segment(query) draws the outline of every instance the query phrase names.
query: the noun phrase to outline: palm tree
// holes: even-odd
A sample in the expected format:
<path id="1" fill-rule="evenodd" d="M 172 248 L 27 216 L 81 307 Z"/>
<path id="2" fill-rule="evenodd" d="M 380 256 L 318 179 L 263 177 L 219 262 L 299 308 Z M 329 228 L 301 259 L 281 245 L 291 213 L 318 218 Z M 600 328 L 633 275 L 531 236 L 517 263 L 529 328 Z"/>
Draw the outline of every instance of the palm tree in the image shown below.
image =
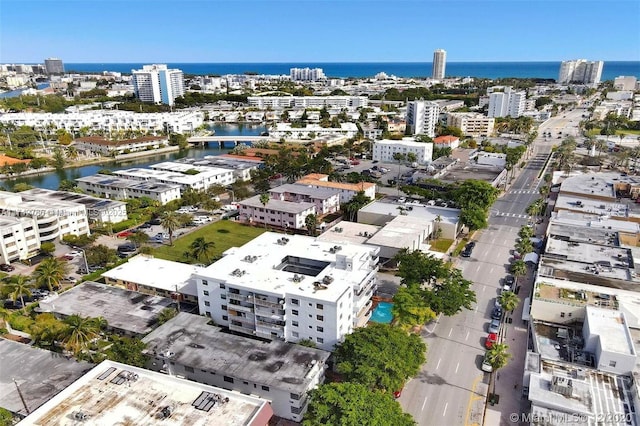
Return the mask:
<path id="1" fill-rule="evenodd" d="M 260 195 L 259 199 L 261 204 L 266 208 L 267 205 L 270 199 L 269 195 L 268 193 L 264 193 Z M 267 223 L 266 219 L 264 223 L 265 229 L 267 228 Z M 266 214 L 265 217 L 267 217 Z"/>
<path id="2" fill-rule="evenodd" d="M 442 233 L 441 225 L 442 219 L 441 215 L 437 215 L 434 221 L 435 221 L 436 225 L 435 236 L 436 239 L 439 239 Z"/>
<path id="3" fill-rule="evenodd" d="M 533 229 L 530 227 L 528 226 L 524 226 L 519 230 L 518 235 L 519 237 L 523 239 L 526 239 L 530 238 L 534 236 Z"/>
<path id="4" fill-rule="evenodd" d="M 66 266 L 63 262 L 56 258 L 51 257 L 44 260 L 38 265 L 34 272 L 34 277 L 37 284 L 40 288 L 46 286 L 50 291 L 54 291 L 65 276 L 67 272 Z"/>
<path id="5" fill-rule="evenodd" d="M 190 251 L 189 252 L 192 257 L 197 260 L 201 260 L 202 257 L 207 265 L 208 265 L 210 261 L 210 254 L 214 247 L 215 247 L 215 243 L 212 241 L 207 241 L 202 237 L 198 237 L 191 243 L 189 247 Z"/>
<path id="6" fill-rule="evenodd" d="M 317 220 L 317 216 L 314 214 L 310 214 L 305 217 L 305 226 L 310 236 L 315 236 L 316 232 Z"/>
<path id="7" fill-rule="evenodd" d="M 25 309 L 24 296 L 31 297 L 30 286 L 28 281 L 28 277 L 23 275 L 18 275 L 13 277 L 11 282 L 4 285 L 10 297 L 14 303 L 19 299 L 21 301 L 23 313 L 26 312 Z"/>
<path id="8" fill-rule="evenodd" d="M 510 271 L 514 276 L 517 280 L 518 277 L 525 276 L 527 272 L 527 268 L 525 263 L 523 259 L 518 259 L 511 264 Z"/>
<path id="9" fill-rule="evenodd" d="M 514 292 L 510 291 L 502 292 L 499 298 L 499 302 L 501 306 L 505 312 L 509 311 L 513 311 L 518 305 L 520 303 L 520 299 Z"/>
<path id="10" fill-rule="evenodd" d="M 517 242 L 516 247 L 517 252 L 524 256 L 525 254 L 530 253 L 533 249 L 533 245 L 530 239 L 531 238 L 519 238 L 521 239 Z"/>
<path id="11" fill-rule="evenodd" d="M 491 380 L 493 383 L 493 392 L 489 392 L 489 398 L 492 399 L 494 395 L 495 389 L 495 378 L 497 370 L 504 367 L 507 363 L 511 356 L 508 352 L 508 346 L 503 343 L 494 343 L 491 348 L 487 351 L 485 356 L 487 361 L 492 367 Z"/>
<path id="12" fill-rule="evenodd" d="M 84 318 L 75 314 L 66 318 L 64 322 L 66 326 L 61 334 L 60 339 L 65 349 L 72 352 L 76 355 L 86 349 L 90 343 L 100 335 L 101 326 L 103 321 L 96 318 L 92 318 L 88 317 Z"/>
<path id="13" fill-rule="evenodd" d="M 180 220 L 177 213 L 170 211 L 166 211 L 161 217 L 161 224 L 162 228 L 166 230 L 169 235 L 170 245 L 173 246 L 173 234 L 180 226 Z"/>
<path id="14" fill-rule="evenodd" d="M 76 160 L 78 157 L 78 152 L 76 148 L 72 146 L 66 148 L 66 154 L 68 159 L 74 161 L 72 160 Z"/>

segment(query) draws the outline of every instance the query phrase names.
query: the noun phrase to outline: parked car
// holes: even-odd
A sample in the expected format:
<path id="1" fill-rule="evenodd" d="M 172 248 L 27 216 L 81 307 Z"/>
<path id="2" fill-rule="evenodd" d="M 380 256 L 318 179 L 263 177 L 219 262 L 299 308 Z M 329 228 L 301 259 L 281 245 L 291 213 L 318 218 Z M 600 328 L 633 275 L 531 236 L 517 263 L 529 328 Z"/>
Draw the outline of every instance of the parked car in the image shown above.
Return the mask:
<path id="1" fill-rule="evenodd" d="M 77 279 L 74 277 L 70 276 L 69 277 L 65 277 L 60 281 L 74 284 L 77 282 Z"/>
<path id="2" fill-rule="evenodd" d="M 403 389 L 404 388 L 400 388 L 400 389 L 393 392 L 393 394 L 396 399 L 401 397 Z"/>
<path id="3" fill-rule="evenodd" d="M 488 361 L 486 353 L 483 359 L 481 367 L 482 371 L 490 373 L 494 370 L 492 366 Z"/>
<path id="4" fill-rule="evenodd" d="M 507 275 L 504 280 L 505 287 L 508 286 L 512 289 L 515 283 L 515 277 L 512 275 Z M 505 290 L 508 291 L 510 290 Z"/>
<path id="5" fill-rule="evenodd" d="M 0 267 L 0 271 L 6 272 L 10 272 L 14 270 L 16 268 L 9 264 L 1 264 Z"/>
<path id="6" fill-rule="evenodd" d="M 151 225 L 161 225 L 161 219 L 159 218 L 155 218 L 147 222 Z"/>
<path id="7" fill-rule="evenodd" d="M 136 251 L 137 249 L 138 248 L 134 245 L 136 244 L 122 244 L 117 247 L 117 251 L 120 253 L 132 253 Z"/>
<path id="8" fill-rule="evenodd" d="M 151 223 L 147 222 L 143 223 L 143 224 L 139 226 L 139 229 L 148 229 L 152 227 Z"/>
<path id="9" fill-rule="evenodd" d="M 132 235 L 133 233 L 133 232 L 129 230 L 118 233 L 117 236 L 119 238 L 126 238 Z"/>
<path id="10" fill-rule="evenodd" d="M 498 339 L 498 337 L 496 333 L 489 333 L 486 338 L 485 341 L 485 347 L 490 350 L 494 343 L 496 343 Z"/>
<path id="11" fill-rule="evenodd" d="M 500 320 L 502 317 L 503 311 L 501 307 L 494 307 L 492 311 L 491 318 L 495 320 Z"/>
<path id="12" fill-rule="evenodd" d="M 494 319 L 489 323 L 488 328 L 488 333 L 499 333 L 499 331 L 501 323 L 499 319 Z"/>
<path id="13" fill-rule="evenodd" d="M 76 257 L 68 255 L 64 255 L 63 257 L 62 255 L 62 259 L 68 261 L 70 261 L 74 259 Z"/>

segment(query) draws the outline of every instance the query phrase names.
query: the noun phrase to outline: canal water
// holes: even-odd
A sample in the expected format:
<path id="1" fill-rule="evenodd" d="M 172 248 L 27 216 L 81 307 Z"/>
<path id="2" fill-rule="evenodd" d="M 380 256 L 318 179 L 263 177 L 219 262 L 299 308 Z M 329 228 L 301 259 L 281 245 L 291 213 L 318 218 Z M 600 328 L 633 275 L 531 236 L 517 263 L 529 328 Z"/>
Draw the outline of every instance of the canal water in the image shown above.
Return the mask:
<path id="1" fill-rule="evenodd" d="M 71 180 L 95 174 L 101 169 L 118 170 L 133 168 L 144 168 L 156 163 L 167 161 L 172 161 L 182 158 L 202 158 L 206 156 L 226 154 L 233 148 L 220 148 L 216 143 L 208 147 L 194 148 L 182 151 L 143 157 L 123 162 L 111 162 L 66 169 L 37 175 L 33 175 L 12 179 L 6 179 L 1 182 L 3 187 L 7 190 L 11 190 L 16 183 L 25 183 L 36 187 L 56 190 L 62 180 Z M 218 136 L 258 136 L 267 130 L 263 125 L 230 124 L 216 124 L 209 127 Z"/>

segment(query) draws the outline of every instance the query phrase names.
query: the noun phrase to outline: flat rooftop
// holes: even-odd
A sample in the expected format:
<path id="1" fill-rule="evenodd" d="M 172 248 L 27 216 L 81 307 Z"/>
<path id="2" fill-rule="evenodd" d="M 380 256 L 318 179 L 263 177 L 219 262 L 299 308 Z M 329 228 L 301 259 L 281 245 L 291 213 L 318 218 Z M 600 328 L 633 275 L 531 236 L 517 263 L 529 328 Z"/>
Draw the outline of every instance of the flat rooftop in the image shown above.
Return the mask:
<path id="1" fill-rule="evenodd" d="M 208 178 L 216 176 L 220 174 L 215 172 L 205 171 L 192 175 L 171 171 L 135 168 L 123 170 L 114 171 L 114 174 L 128 179 L 149 180 L 155 180 L 162 181 L 184 185 L 191 185 L 196 184 Z M 224 170 L 224 173 L 228 173 L 230 170 Z"/>
<path id="2" fill-rule="evenodd" d="M 594 307 L 587 307 L 585 322 L 588 322 L 590 333 L 599 336 L 601 346 L 603 351 L 606 351 L 635 356 L 636 354 L 631 335 L 629 334 L 625 319 L 624 314 L 618 311 L 601 309 Z"/>
<path id="3" fill-rule="evenodd" d="M 613 219 L 594 214 L 570 211 L 566 210 L 552 212 L 550 222 L 551 224 L 564 224 L 585 227 L 592 229 L 604 229 L 616 231 L 636 233 L 640 233 L 640 224 L 635 222 L 626 221 Z"/>
<path id="4" fill-rule="evenodd" d="M 21 224 L 32 223 L 32 218 L 27 217 L 5 216 L 0 216 L 0 228 L 2 228 L 16 225 L 17 224 Z"/>
<path id="5" fill-rule="evenodd" d="M 40 309 L 44 312 L 52 312 L 66 316 L 76 314 L 86 317 L 103 317 L 111 327 L 139 335 L 147 334 L 156 326 L 159 313 L 164 309 L 175 305 L 171 299 L 153 296 L 104 284 L 88 281 L 55 296 L 46 298 L 40 301 Z"/>
<path id="6" fill-rule="evenodd" d="M 445 171 L 443 175 L 439 177 L 439 180 L 446 182 L 459 182 L 470 179 L 482 180 L 489 183 L 493 183 L 503 170 L 503 168 L 490 166 L 484 166 L 471 163 L 458 162 Z"/>
<path id="7" fill-rule="evenodd" d="M 305 202 L 296 202 L 286 201 L 270 198 L 267 204 L 265 206 L 260 200 L 260 194 L 238 202 L 239 205 L 244 205 L 249 207 L 270 209 L 275 211 L 296 214 L 298 214 L 314 207 L 315 203 Z"/>
<path id="8" fill-rule="evenodd" d="M 317 237 L 318 240 L 341 244 L 364 244 L 383 227 L 379 226 L 359 223 L 356 222 L 342 221 L 326 230 L 324 233 Z"/>
<path id="9" fill-rule="evenodd" d="M 428 234 L 431 228 L 429 223 L 418 217 L 401 216 L 397 216 L 389 222 L 377 233 L 366 242 L 373 245 L 402 249 L 407 248 L 414 249 L 413 244 L 416 239 L 416 235 L 424 233 Z"/>
<path id="10" fill-rule="evenodd" d="M 579 197 L 571 195 L 565 195 L 559 194 L 555 203 L 554 210 L 561 209 L 570 210 L 576 212 L 581 212 L 603 216 L 606 218 L 614 218 L 625 219 L 629 217 L 630 212 L 627 205 L 622 203 L 607 201 L 597 200 L 584 197 Z"/>
<path id="11" fill-rule="evenodd" d="M 532 413 L 540 416 L 549 422 L 544 424 L 561 426 L 567 424 L 567 418 L 559 415 L 559 413 L 573 413 L 588 416 L 588 422 L 571 423 L 585 425 L 624 424 L 616 422 L 601 422 L 602 417 L 618 414 L 625 414 L 625 406 L 630 407 L 633 400 L 630 390 L 631 386 L 631 377 L 609 374 L 588 369 L 578 369 L 542 360 L 542 371 L 538 373 L 532 372 L 530 376 L 528 397 L 532 405 Z M 570 395 L 566 396 L 551 388 L 554 381 Z"/>
<path id="12" fill-rule="evenodd" d="M 206 165 L 201 165 L 191 164 L 179 162 L 163 162 L 155 164 L 148 166 L 154 170 L 160 170 L 173 172 L 184 173 L 190 170 L 196 170 L 202 173 L 209 173 L 217 175 L 229 173 L 231 171 L 227 168 L 213 167 Z"/>
<path id="13" fill-rule="evenodd" d="M 151 256 L 140 254 L 131 258 L 125 263 L 102 274 L 102 277 L 134 283 L 159 289 L 172 292 L 178 291 L 182 293 L 197 296 L 197 290 L 195 281 L 190 278 L 195 273 L 200 272 L 203 268 L 192 265 L 155 258 Z"/>
<path id="14" fill-rule="evenodd" d="M 255 426 L 267 424 L 273 413 L 268 401 L 257 397 L 249 396 L 151 371 L 107 360 L 101 363 L 65 389 L 26 418 L 19 424 L 48 426 L 59 425 L 176 425 L 218 425 L 222 426 L 249 425 Z"/>
<path id="15" fill-rule="evenodd" d="M 435 220 L 439 215 L 442 221 L 440 222 L 454 225 L 458 223 L 460 213 L 459 209 L 413 204 L 405 204 L 393 203 L 383 200 L 379 200 L 371 203 L 362 208 L 360 212 L 374 213 L 380 215 L 387 215 L 391 221 L 396 216 L 400 216 L 399 206 L 411 207 L 411 211 L 405 208 L 406 217 L 415 218 L 431 222 Z"/>
<path id="16" fill-rule="evenodd" d="M 174 189 L 180 189 L 179 185 L 154 182 L 149 182 L 127 179 L 120 177 L 108 175 L 98 174 L 79 178 L 75 181 L 82 182 L 115 188 L 128 189 L 136 189 L 142 191 L 158 192 L 159 193 Z"/>
<path id="17" fill-rule="evenodd" d="M 0 407 L 21 415 L 26 416 L 27 412 L 21 400 L 14 381 L 18 384 L 28 408 L 31 412 L 48 401 L 92 368 L 93 364 L 68 358 L 56 353 L 0 338 Z"/>
<path id="18" fill-rule="evenodd" d="M 201 166 L 215 167 L 219 168 L 235 170 L 242 170 L 255 168 L 259 166 L 256 161 L 251 159 L 243 160 L 236 158 L 229 158 L 217 156 L 205 156 L 203 159 L 185 158 L 179 160 L 176 162 Z"/>
<path id="19" fill-rule="evenodd" d="M 178 364 L 208 371 L 220 372 L 241 380 L 245 379 L 293 393 L 302 394 L 306 392 L 314 372 L 318 368 L 322 368 L 331 352 L 276 340 L 267 342 L 224 332 L 222 328 L 209 324 L 210 318 L 186 313 L 181 313 L 142 339 L 147 345 L 146 352 L 151 355 L 158 353 L 166 354 L 171 353 L 170 359 Z"/>
<path id="20" fill-rule="evenodd" d="M 563 181 L 560 187 L 560 194 L 566 193 L 579 194 L 583 194 L 586 196 L 592 196 L 596 195 L 602 197 L 609 197 L 612 201 L 616 201 L 616 195 L 614 185 L 616 183 L 626 182 L 636 184 L 640 184 L 640 180 L 636 177 L 630 176 L 626 176 L 620 173 L 603 173 L 593 173 L 570 176 Z"/>
<path id="21" fill-rule="evenodd" d="M 20 192 L 22 196 L 28 197 L 32 197 L 35 199 L 40 199 L 56 201 L 66 201 L 85 205 L 88 210 L 100 210 L 98 211 L 111 210 L 125 206 L 124 202 L 105 199 L 77 193 L 62 191 L 57 191 L 39 188 L 34 188 L 29 190 Z"/>
<path id="22" fill-rule="evenodd" d="M 270 193 L 275 193 L 279 194 L 286 193 L 298 194 L 307 196 L 318 199 L 327 199 L 331 197 L 340 194 L 338 190 L 330 188 L 315 188 L 310 186 L 298 184 L 284 184 L 269 190 Z"/>
<path id="23" fill-rule="evenodd" d="M 48 199 L 42 199 L 39 197 L 25 195 L 24 197 L 22 193 L 9 193 L 4 191 L 0 191 L 0 205 L 3 209 L 19 211 L 31 210 L 44 211 L 50 210 L 69 211 L 69 214 L 76 214 L 76 212 L 69 209 L 79 209 L 83 206 L 76 202 Z M 56 215 L 60 215 L 58 211 Z"/>
<path id="24" fill-rule="evenodd" d="M 371 188 L 375 188 L 377 184 L 369 182 L 351 183 L 336 182 L 325 180 L 328 179 L 328 175 L 315 173 L 313 173 L 303 177 L 294 183 L 304 185 L 312 185 L 329 188 L 333 188 L 342 191 L 351 191 L 356 192 L 365 191 Z"/>
<path id="25" fill-rule="evenodd" d="M 616 231 L 599 228 L 591 228 L 582 226 L 559 223 L 553 223 L 553 222 L 548 225 L 547 234 L 550 239 L 556 239 L 574 242 L 580 242 L 614 247 L 618 246 L 618 237 Z"/>
<path id="26" fill-rule="evenodd" d="M 361 283 L 372 271 L 371 260 L 380 251 L 377 247 L 354 244 L 339 245 L 336 252 L 336 244 L 311 237 L 299 235 L 286 235 L 270 232 L 266 232 L 240 247 L 234 247 L 224 252 L 224 257 L 206 268 L 198 275 L 203 278 L 225 282 L 230 286 L 237 286 L 257 293 L 264 292 L 275 295 L 298 295 L 328 301 L 336 301 L 349 289 Z M 331 283 L 319 289 L 313 284 L 322 280 L 326 277 L 332 278 Z M 347 260 L 353 265 L 351 271 L 346 268 Z M 300 280 L 296 282 L 293 279 L 297 274 Z"/>

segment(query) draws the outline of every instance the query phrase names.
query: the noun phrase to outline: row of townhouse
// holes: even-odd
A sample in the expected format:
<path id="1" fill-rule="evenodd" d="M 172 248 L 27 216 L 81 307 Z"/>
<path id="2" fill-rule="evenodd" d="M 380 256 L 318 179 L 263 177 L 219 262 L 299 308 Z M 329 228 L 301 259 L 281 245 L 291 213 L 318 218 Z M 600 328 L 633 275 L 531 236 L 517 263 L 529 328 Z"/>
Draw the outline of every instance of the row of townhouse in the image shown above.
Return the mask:
<path id="1" fill-rule="evenodd" d="M 133 139 L 121 140 L 109 140 L 99 136 L 82 137 L 74 140 L 74 146 L 79 154 L 87 156 L 104 156 L 117 155 L 126 153 L 160 148 L 169 144 L 168 136 L 147 136 Z"/>
<path id="2" fill-rule="evenodd" d="M 0 114 L 0 124 L 12 124 L 17 127 L 24 126 L 31 127 L 38 131 L 46 131 L 62 129 L 72 132 L 77 132 L 86 127 L 91 132 L 112 132 L 132 130 L 136 131 L 174 133 L 189 133 L 193 131 L 204 123 L 204 113 L 194 111 L 158 113 L 138 113 L 127 111 L 113 111 L 102 110 L 98 111 L 88 111 L 68 113 L 10 113 Z"/>
<path id="3" fill-rule="evenodd" d="M 270 96 L 251 96 L 247 98 L 249 106 L 264 109 L 270 108 L 274 109 L 293 108 L 334 108 L 354 110 L 361 107 L 368 107 L 368 98 L 364 96 Z"/>
<path id="4" fill-rule="evenodd" d="M 108 199 L 119 200 L 123 200 L 146 197 L 158 202 L 162 205 L 181 198 L 181 186 L 177 184 L 173 184 L 161 183 L 152 181 L 146 182 L 108 175 L 98 174 L 75 179 L 78 185 L 85 193 L 99 196 Z"/>

